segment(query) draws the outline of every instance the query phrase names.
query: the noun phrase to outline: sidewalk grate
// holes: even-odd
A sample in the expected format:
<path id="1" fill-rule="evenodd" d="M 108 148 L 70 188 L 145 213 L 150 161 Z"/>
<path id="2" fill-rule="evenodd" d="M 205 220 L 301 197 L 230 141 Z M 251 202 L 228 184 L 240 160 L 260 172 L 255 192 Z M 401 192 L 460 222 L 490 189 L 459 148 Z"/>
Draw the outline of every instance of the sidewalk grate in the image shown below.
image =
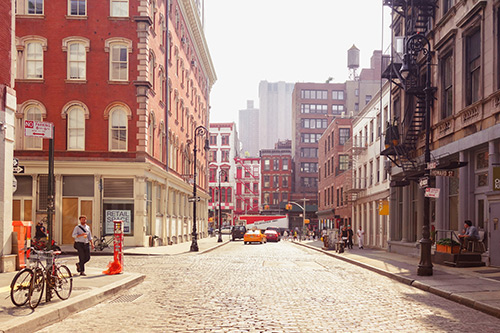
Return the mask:
<path id="1" fill-rule="evenodd" d="M 141 294 L 132 294 L 128 295 L 124 295 L 117 298 L 110 302 L 111 303 L 126 303 L 135 301 L 137 299 L 143 295 Z"/>

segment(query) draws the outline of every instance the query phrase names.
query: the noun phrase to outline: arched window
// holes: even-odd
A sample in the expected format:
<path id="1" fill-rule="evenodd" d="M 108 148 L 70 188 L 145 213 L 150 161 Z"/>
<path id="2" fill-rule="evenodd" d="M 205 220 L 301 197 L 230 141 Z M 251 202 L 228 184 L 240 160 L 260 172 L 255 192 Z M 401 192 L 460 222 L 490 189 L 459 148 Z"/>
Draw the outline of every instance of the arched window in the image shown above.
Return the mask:
<path id="1" fill-rule="evenodd" d="M 114 151 L 127 151 L 128 135 L 128 129 L 127 112 L 121 107 L 114 107 L 110 112 L 109 121 L 109 125 L 110 130 L 109 137 L 109 150 Z"/>
<path id="2" fill-rule="evenodd" d="M 84 110 L 80 107 L 76 106 L 71 108 L 68 112 L 67 119 L 68 134 L 67 143 L 67 150 L 85 150 L 85 117 Z"/>
<path id="3" fill-rule="evenodd" d="M 42 121 L 42 111 L 38 106 L 34 105 L 30 105 L 25 108 L 24 119 L 27 120 L 38 121 Z M 25 136 L 24 144 L 24 148 L 28 150 L 41 150 L 43 145 L 42 138 L 31 137 Z"/>
<path id="4" fill-rule="evenodd" d="M 67 53 L 67 80 L 86 80 L 86 54 L 90 48 L 90 42 L 87 38 L 75 36 L 69 36 L 71 37 L 64 38 L 62 42 L 62 50 Z"/>
<path id="5" fill-rule="evenodd" d="M 109 81 L 128 81 L 129 73 L 129 55 L 132 51 L 132 41 L 124 38 L 110 38 L 105 41 L 105 51 L 110 53 L 109 58 Z"/>

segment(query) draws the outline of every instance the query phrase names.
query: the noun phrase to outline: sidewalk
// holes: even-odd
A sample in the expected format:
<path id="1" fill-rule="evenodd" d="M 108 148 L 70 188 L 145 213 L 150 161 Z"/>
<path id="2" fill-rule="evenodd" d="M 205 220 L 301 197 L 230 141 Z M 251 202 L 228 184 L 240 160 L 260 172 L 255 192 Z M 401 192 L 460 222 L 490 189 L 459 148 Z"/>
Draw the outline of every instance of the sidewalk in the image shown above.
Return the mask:
<path id="1" fill-rule="evenodd" d="M 140 283 L 145 279 L 145 275 L 126 272 L 116 275 L 106 275 L 102 273 L 105 267 L 93 268 L 90 261 L 90 267 L 86 267 L 87 276 L 83 277 L 78 275 L 73 277 L 73 288 L 69 300 L 61 301 L 55 294 L 50 302 L 45 303 L 45 294 L 40 304 L 35 310 L 31 310 L 28 305 L 17 307 L 10 301 L 10 283 L 17 272 L 0 273 L 0 333 L 23 332 L 33 332 L 63 319 L 75 313 L 91 307 L 111 297 L 121 291 L 126 290 Z M 148 248 L 144 247 L 128 247 L 124 249 L 124 257 L 136 255 L 197 255 L 205 253 L 228 243 L 230 238 L 223 234 L 223 242 L 218 244 L 216 236 L 198 240 L 199 252 L 190 252 L 191 241 L 173 245 Z M 71 245 L 65 245 L 61 247 L 64 254 L 59 261 L 69 267 L 72 273 L 76 275 L 75 262 L 77 262 L 76 251 Z M 104 251 L 92 251 L 92 255 L 113 255 L 111 248 Z"/>
<path id="2" fill-rule="evenodd" d="M 417 270 L 420 259 L 388 252 L 382 250 L 364 249 L 360 250 L 356 246 L 352 249 L 347 250 L 343 253 L 339 254 L 332 250 L 323 250 L 323 241 L 304 241 L 293 243 L 319 251 L 328 255 L 362 267 L 420 289 L 437 295 L 491 315 L 500 318 L 500 267 L 479 267 L 459 268 L 433 264 L 433 276 L 417 276 Z"/>

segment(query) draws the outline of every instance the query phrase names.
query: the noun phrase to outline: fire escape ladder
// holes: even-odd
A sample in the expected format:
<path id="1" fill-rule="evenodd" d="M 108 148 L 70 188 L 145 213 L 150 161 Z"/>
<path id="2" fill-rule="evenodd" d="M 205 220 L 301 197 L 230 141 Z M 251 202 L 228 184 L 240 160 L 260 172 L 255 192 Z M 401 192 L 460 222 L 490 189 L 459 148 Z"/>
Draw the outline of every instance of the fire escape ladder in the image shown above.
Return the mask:
<path id="1" fill-rule="evenodd" d="M 435 10 L 437 6 L 437 0 L 407 0 L 406 13 L 406 35 L 409 36 L 416 34 L 422 34 L 426 35 L 430 29 L 430 20 L 434 18 Z"/>

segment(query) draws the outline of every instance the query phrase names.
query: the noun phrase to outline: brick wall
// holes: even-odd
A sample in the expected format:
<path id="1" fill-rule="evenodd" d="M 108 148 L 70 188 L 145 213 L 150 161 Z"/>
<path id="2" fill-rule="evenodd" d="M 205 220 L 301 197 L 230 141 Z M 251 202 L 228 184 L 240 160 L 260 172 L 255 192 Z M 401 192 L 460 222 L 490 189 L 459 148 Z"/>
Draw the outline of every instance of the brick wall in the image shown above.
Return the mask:
<path id="1" fill-rule="evenodd" d="M 12 5 L 11 0 L 0 0 L 0 42 L 0 59 L 3 59 L 0 62 L 0 85 L 6 85 L 10 86 L 11 80 L 11 32 L 12 28 L 11 13 L 11 9 Z"/>

